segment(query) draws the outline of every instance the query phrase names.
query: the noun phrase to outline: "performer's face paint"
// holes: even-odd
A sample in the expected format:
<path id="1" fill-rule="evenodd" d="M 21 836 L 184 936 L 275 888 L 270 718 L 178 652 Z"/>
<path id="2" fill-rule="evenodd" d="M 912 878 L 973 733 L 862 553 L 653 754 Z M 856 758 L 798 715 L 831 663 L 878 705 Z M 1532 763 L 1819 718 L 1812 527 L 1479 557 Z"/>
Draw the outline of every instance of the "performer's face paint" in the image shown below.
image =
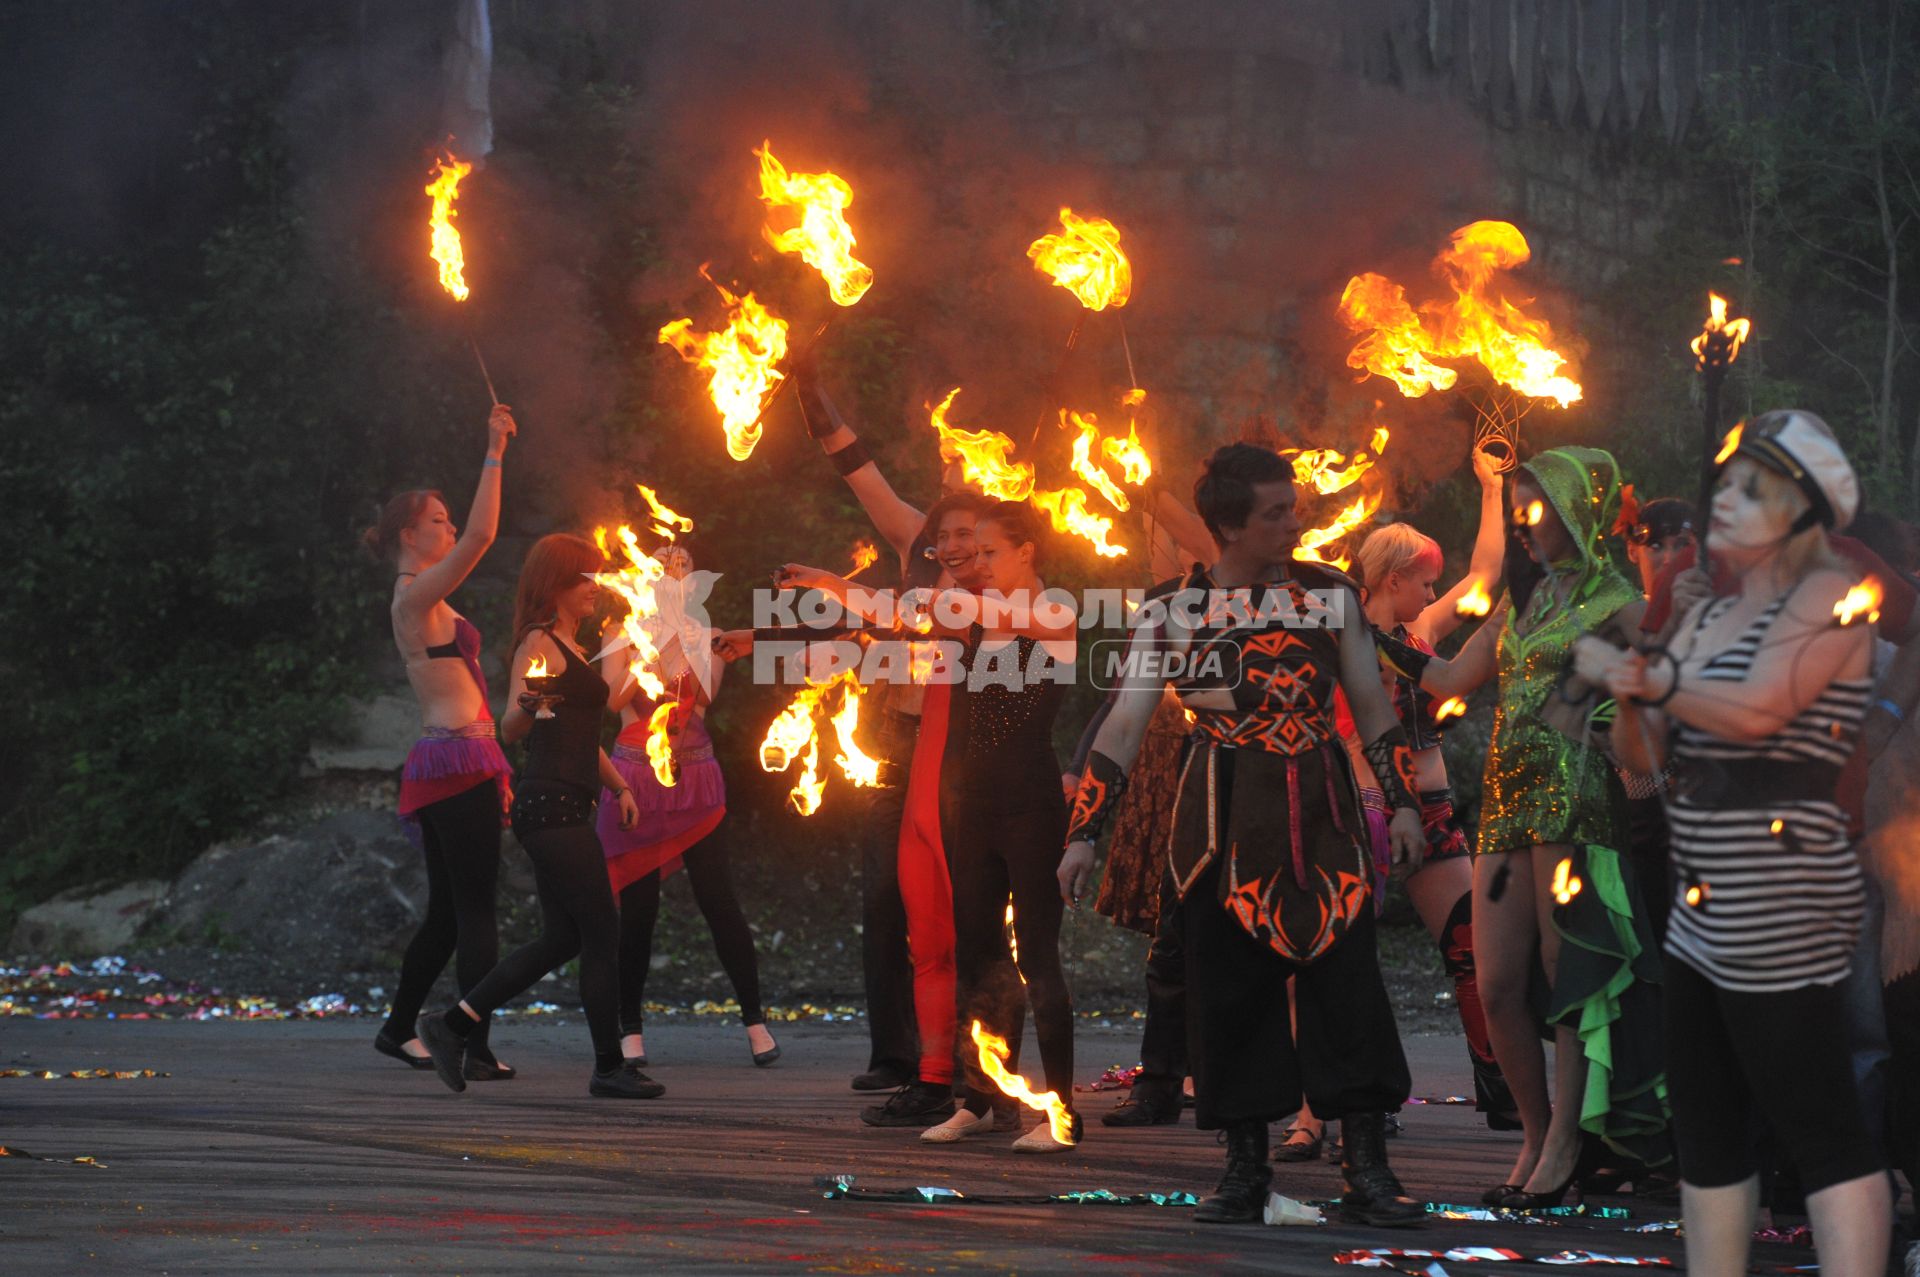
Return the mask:
<path id="1" fill-rule="evenodd" d="M 959 586 L 977 589 L 976 568 L 977 545 L 975 512 L 957 508 L 947 513 L 942 519 L 935 536 L 935 553 L 938 560 Z"/>
<path id="2" fill-rule="evenodd" d="M 1792 523 L 1805 506 L 1805 497 L 1787 481 L 1776 477 L 1748 457 L 1735 456 L 1721 471 L 1711 504 L 1710 545 L 1716 557 L 1738 560 L 1752 557 L 1779 547 L 1791 536 Z"/>
<path id="3" fill-rule="evenodd" d="M 424 567 L 439 563 L 450 552 L 458 538 L 458 531 L 446 506 L 438 498 L 429 498 L 414 524 L 402 532 L 403 545 L 410 549 Z"/>
<path id="4" fill-rule="evenodd" d="M 1015 543 L 998 523 L 990 519 L 976 529 L 975 588 L 994 590 L 1003 595 L 1010 596 L 1019 591 L 1031 591 L 1037 588 L 1038 582 L 1032 567 L 1033 547 L 1031 542 Z"/>
<path id="5" fill-rule="evenodd" d="M 1514 482 L 1512 490 L 1512 507 L 1521 521 L 1526 521 L 1533 504 L 1539 503 L 1541 513 L 1537 523 L 1532 523 L 1523 529 L 1529 552 L 1536 561 L 1548 565 L 1572 555 L 1575 549 L 1571 536 L 1536 482 L 1523 470 Z"/>
<path id="6" fill-rule="evenodd" d="M 1297 511 L 1295 486 L 1291 480 L 1282 479 L 1253 485 L 1253 501 L 1247 522 L 1236 534 L 1232 543 L 1237 549 L 1262 563 L 1277 565 L 1291 563 L 1294 549 L 1298 546 L 1302 527 Z"/>

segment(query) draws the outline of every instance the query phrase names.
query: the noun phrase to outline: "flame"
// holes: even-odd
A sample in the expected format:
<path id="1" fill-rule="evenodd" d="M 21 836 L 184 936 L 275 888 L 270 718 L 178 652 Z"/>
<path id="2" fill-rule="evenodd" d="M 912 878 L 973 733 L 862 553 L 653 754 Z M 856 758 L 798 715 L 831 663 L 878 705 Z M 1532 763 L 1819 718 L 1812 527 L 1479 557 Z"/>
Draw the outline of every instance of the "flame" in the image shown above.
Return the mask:
<path id="1" fill-rule="evenodd" d="M 1549 345 L 1554 339 L 1550 326 L 1488 290 L 1496 275 L 1527 262 L 1531 251 L 1522 233 L 1508 222 L 1482 220 L 1456 230 L 1431 267 L 1455 293 L 1452 301 L 1428 301 L 1416 310 L 1408 301 L 1403 287 L 1377 274 L 1365 273 L 1351 278 L 1339 302 L 1340 318 L 1361 337 L 1347 357 L 1348 366 L 1392 380 L 1406 398 L 1416 398 L 1454 386 L 1458 373 L 1436 361 L 1476 359 L 1495 381 L 1534 398 L 1551 399 L 1563 407 L 1583 398 L 1582 386 L 1560 371 L 1569 361 Z"/>
<path id="2" fill-rule="evenodd" d="M 1022 1077 L 1008 1071 L 1004 1063 L 1011 1053 L 1006 1040 L 985 1030 L 978 1019 L 972 1021 L 970 1033 L 978 1052 L 980 1066 L 1002 1092 L 1030 1108 L 1047 1113 L 1053 1139 L 1059 1143 L 1071 1146 L 1074 1142 L 1072 1117 L 1057 1092 L 1034 1093 Z"/>
<path id="3" fill-rule="evenodd" d="M 669 722 L 677 706 L 674 701 L 664 701 L 654 709 L 649 721 L 649 733 L 645 749 L 656 778 L 663 787 L 674 787 L 677 783 L 677 770 L 674 763 L 672 737 Z"/>
<path id="4" fill-rule="evenodd" d="M 1883 590 L 1876 578 L 1869 576 L 1850 588 L 1846 595 L 1834 605 L 1833 614 L 1841 626 L 1850 625 L 1864 613 L 1869 624 L 1877 623 L 1883 598 Z"/>
<path id="5" fill-rule="evenodd" d="M 627 603 L 627 612 L 621 623 L 621 631 L 631 648 L 628 664 L 629 677 L 638 683 L 649 698 L 660 698 L 667 691 L 655 668 L 660 656 L 651 625 L 661 610 L 654 586 L 667 575 L 665 565 L 639 545 L 637 536 L 629 526 L 621 525 L 615 534 L 620 542 L 620 566 L 593 574 L 595 582 L 618 594 Z M 604 554 L 614 557 L 609 550 L 606 527 L 596 527 L 593 538 Z M 648 488 L 639 489 L 653 503 Z"/>
<path id="6" fill-rule="evenodd" d="M 794 209 L 800 219 L 797 225 L 776 233 L 770 220 L 763 228 L 763 236 L 780 253 L 798 253 L 806 263 L 816 268 L 827 282 L 833 301 L 842 307 L 853 306 L 873 284 L 874 271 L 851 255 L 856 240 L 842 213 L 853 200 L 852 190 L 844 180 L 832 173 L 790 173 L 771 153 L 769 140 L 754 152 L 760 159 L 761 198 L 771 209 Z"/>
<path id="7" fill-rule="evenodd" d="M 1744 423 L 1736 423 L 1723 439 L 1720 449 L 1715 455 L 1714 462 L 1716 466 L 1722 465 L 1738 451 L 1743 431 Z"/>
<path id="8" fill-rule="evenodd" d="M 763 770 L 771 773 L 786 772 L 798 758 L 803 763 L 801 772 L 789 793 L 789 801 L 802 816 L 812 816 L 821 804 L 827 779 L 819 771 L 820 738 L 816 720 L 832 691 L 843 688 L 840 706 L 829 718 L 841 751 L 834 761 L 853 784 L 868 787 L 877 786 L 879 763 L 862 752 L 853 741 L 858 719 L 858 702 L 862 693 L 855 670 L 846 670 L 822 683 L 801 687 L 787 707 L 771 722 L 760 746 L 759 760 Z"/>
<path id="9" fill-rule="evenodd" d="M 1153 470 L 1151 458 L 1142 445 L 1138 435 L 1136 414 L 1129 414 L 1129 434 L 1126 439 L 1110 438 L 1103 441 L 1102 450 L 1108 459 L 1121 467 L 1123 481 L 1132 486 L 1144 484 L 1152 476 Z M 1135 386 L 1122 397 L 1122 407 L 1136 408 L 1145 402 L 1148 392 Z"/>
<path id="10" fill-rule="evenodd" d="M 1784 819 L 1776 818 L 1770 823 L 1770 833 L 1774 836 L 1780 836 L 1784 829 Z"/>
<path id="11" fill-rule="evenodd" d="M 1350 465 L 1344 454 L 1332 449 L 1318 449 L 1297 453 L 1292 459 L 1294 481 L 1299 486 L 1310 487 L 1320 495 L 1333 495 L 1350 486 L 1375 465 L 1374 459 L 1363 453 L 1355 454 Z"/>
<path id="12" fill-rule="evenodd" d="M 1451 717 L 1464 715 L 1467 709 L 1467 701 L 1457 696 L 1448 698 L 1436 707 L 1434 716 L 1436 723 L 1442 722 Z"/>
<path id="13" fill-rule="evenodd" d="M 1706 883 L 1700 882 L 1689 886 L 1684 895 L 1685 903 L 1692 907 L 1700 907 L 1710 896 L 1710 889 Z"/>
<path id="14" fill-rule="evenodd" d="M 1127 554 L 1127 547 L 1110 543 L 1108 536 L 1112 529 L 1112 519 L 1089 512 L 1086 492 L 1076 487 L 1057 490 L 1036 490 L 1030 495 L 1033 506 L 1047 514 L 1054 529 L 1085 539 L 1101 557 L 1119 557 Z"/>
<path id="15" fill-rule="evenodd" d="M 1091 414 L 1084 415 L 1062 409 L 1060 415 L 1063 428 L 1070 419 L 1078 431 L 1072 450 L 1071 467 L 1074 473 L 1109 502 L 1116 510 L 1124 512 L 1129 509 L 1129 503 L 1124 493 L 1093 457 L 1094 446 L 1101 441 L 1097 418 Z"/>
<path id="16" fill-rule="evenodd" d="M 1567 905 L 1579 894 L 1583 887 L 1581 879 L 1572 873 L 1572 858 L 1563 858 L 1556 866 L 1551 886 L 1551 893 L 1558 904 Z"/>
<path id="17" fill-rule="evenodd" d="M 1515 520 L 1517 524 L 1529 528 L 1536 527 L 1544 520 L 1545 508 L 1544 503 L 1538 499 L 1530 502 L 1521 510 L 1516 513 Z"/>
<path id="18" fill-rule="evenodd" d="M 653 533 L 670 541 L 674 540 L 676 533 L 691 532 L 694 525 L 691 519 L 677 513 L 660 502 L 654 489 L 636 483 L 636 489 L 648 504 L 652 521 L 650 529 Z"/>
<path id="19" fill-rule="evenodd" d="M 1456 614 L 1461 617 L 1486 617 L 1491 612 L 1492 600 L 1483 581 L 1476 579 L 1470 589 L 1456 603 Z"/>
<path id="20" fill-rule="evenodd" d="M 1130 297 L 1132 278 L 1131 264 L 1119 246 L 1120 235 L 1116 227 L 1105 218 L 1079 218 L 1070 208 L 1062 207 L 1059 215 L 1065 234 L 1044 234 L 1029 247 L 1027 254 L 1038 270 L 1049 275 L 1055 283 L 1073 292 L 1087 310 L 1096 311 L 1124 306 Z"/>
<path id="21" fill-rule="evenodd" d="M 1004 914 L 1004 925 L 1007 929 L 1010 955 L 1017 968 L 1018 962 L 1018 946 L 1014 904 L 1010 894 Z M 1021 974 L 1021 980 L 1024 985 L 1027 979 Z"/>
<path id="22" fill-rule="evenodd" d="M 991 498 L 998 500 L 1024 501 L 1033 495 L 1035 472 L 1031 463 L 1008 461 L 1008 455 L 1015 446 L 1011 438 L 997 431 L 972 431 L 949 426 L 946 422 L 947 414 L 961 387 L 954 387 L 938 405 L 930 408 L 930 420 L 938 435 L 943 458 L 959 458 L 962 464 L 963 480 Z"/>
<path id="23" fill-rule="evenodd" d="M 1296 560 L 1326 563 L 1344 573 L 1350 565 L 1351 559 L 1343 553 L 1329 559 L 1320 553 L 1323 548 L 1343 538 L 1356 527 L 1370 518 L 1378 510 L 1383 498 L 1381 493 L 1363 493 L 1326 525 L 1305 532 L 1293 554 Z"/>
<path id="24" fill-rule="evenodd" d="M 1726 317 L 1727 299 L 1709 291 L 1709 316 L 1700 334 L 1691 341 L 1690 347 L 1696 358 L 1698 367 L 1704 368 L 1708 359 L 1708 346 L 1715 335 L 1722 335 L 1727 344 L 1725 362 L 1729 365 L 1735 361 L 1744 342 L 1750 334 L 1751 321 L 1744 317 L 1730 321 Z"/>
<path id="25" fill-rule="evenodd" d="M 470 293 L 464 278 L 464 253 L 459 233 L 452 225 L 458 184 L 473 171 L 471 164 L 455 160 L 450 156 L 437 160 L 433 181 L 423 190 L 433 199 L 429 221 L 431 234 L 430 255 L 438 266 L 441 286 L 458 301 L 465 301 Z"/>
<path id="26" fill-rule="evenodd" d="M 531 660 L 524 675 L 524 679 L 544 678 L 549 677 L 549 668 L 543 655 L 535 655 Z"/>
<path id="27" fill-rule="evenodd" d="M 672 346 L 683 359 L 708 373 L 708 393 L 722 417 L 729 455 L 738 462 L 750 457 L 762 433 L 759 421 L 767 396 L 786 376 L 776 368 L 788 351 L 788 325 L 772 314 L 749 292 L 739 297 L 707 276 L 729 308 L 725 327 L 712 333 L 695 333 L 690 318 L 675 319 L 659 331 L 659 342 Z"/>
<path id="28" fill-rule="evenodd" d="M 853 563 L 852 571 L 856 574 L 873 565 L 879 559 L 879 552 L 872 542 L 862 539 L 857 541 L 852 553 Z"/>
<path id="29" fill-rule="evenodd" d="M 1383 425 L 1377 425 L 1374 430 L 1370 443 L 1371 451 L 1377 456 L 1383 453 L 1389 439 L 1389 429 Z"/>

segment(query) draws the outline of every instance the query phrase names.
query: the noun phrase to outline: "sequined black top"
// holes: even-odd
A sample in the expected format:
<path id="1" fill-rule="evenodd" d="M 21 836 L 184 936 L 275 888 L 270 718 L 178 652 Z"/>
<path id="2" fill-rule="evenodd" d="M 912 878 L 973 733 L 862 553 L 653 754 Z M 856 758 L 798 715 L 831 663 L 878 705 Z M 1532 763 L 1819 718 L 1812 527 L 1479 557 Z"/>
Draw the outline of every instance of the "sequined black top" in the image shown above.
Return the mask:
<path id="1" fill-rule="evenodd" d="M 1055 661 L 1040 640 L 1023 636 L 1006 643 L 983 647 L 981 625 L 971 626 L 958 661 L 965 676 L 953 685 L 943 766 L 943 787 L 964 796 L 990 802 L 999 810 L 1013 811 L 1062 805 L 1060 769 L 1052 744 L 1053 726 L 1075 667 Z"/>

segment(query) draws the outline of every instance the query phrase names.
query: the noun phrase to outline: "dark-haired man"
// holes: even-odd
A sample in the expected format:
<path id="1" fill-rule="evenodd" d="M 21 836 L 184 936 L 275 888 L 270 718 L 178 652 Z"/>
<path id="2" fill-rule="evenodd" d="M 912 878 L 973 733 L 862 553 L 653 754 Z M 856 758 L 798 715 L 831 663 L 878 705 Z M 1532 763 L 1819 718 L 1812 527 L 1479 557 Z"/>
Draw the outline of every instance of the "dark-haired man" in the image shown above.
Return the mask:
<path id="1" fill-rule="evenodd" d="M 1424 1209 L 1406 1197 L 1385 1158 L 1385 1115 L 1405 1102 L 1411 1083 L 1378 963 L 1364 819 L 1332 713 L 1335 687 L 1342 687 L 1394 812 L 1390 831 L 1395 857 L 1417 860 L 1424 844 L 1405 737 L 1382 688 L 1371 634 L 1351 580 L 1326 567 L 1293 560 L 1301 531 L 1290 464 L 1269 449 L 1235 443 L 1212 453 L 1195 488 L 1195 505 L 1221 551 L 1211 571 L 1192 571 L 1135 641 L 1184 653 L 1189 673 L 1171 683 L 1197 721 L 1183 764 L 1168 856 L 1184 939 L 1197 1126 L 1227 1132 L 1227 1168 L 1217 1190 L 1195 1209 L 1199 1222 L 1249 1222 L 1260 1218 L 1272 1172 L 1267 1163 L 1267 1125 L 1307 1105 L 1343 1122 L 1344 1214 L 1360 1222 L 1389 1226 L 1418 1222 Z M 1144 677 L 1121 689 L 1093 745 L 1076 799 L 1059 881 L 1070 904 L 1079 900 L 1093 865 L 1093 842 L 1121 789 L 1163 684 Z M 1295 976 L 1298 1041 L 1289 1023 L 1287 977 Z"/>

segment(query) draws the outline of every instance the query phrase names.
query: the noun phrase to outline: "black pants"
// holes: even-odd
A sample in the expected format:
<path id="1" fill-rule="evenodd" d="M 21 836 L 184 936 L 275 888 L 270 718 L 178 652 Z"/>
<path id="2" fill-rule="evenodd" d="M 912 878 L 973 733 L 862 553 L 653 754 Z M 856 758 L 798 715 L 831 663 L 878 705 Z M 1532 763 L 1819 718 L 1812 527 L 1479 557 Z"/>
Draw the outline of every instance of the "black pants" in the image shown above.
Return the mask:
<path id="1" fill-rule="evenodd" d="M 470 1009 L 483 1018 L 577 955 L 580 959 L 578 988 L 599 1066 L 617 1067 L 620 1059 L 618 1009 L 619 920 L 600 842 L 591 823 L 529 832 L 519 835 L 533 864 L 544 929 L 538 938 L 508 955 L 463 996 Z"/>
<path id="2" fill-rule="evenodd" d="M 1682 959 L 1666 962 L 1664 980 L 1668 1051 L 1668 1083 L 1681 1172 L 1687 1182 L 1706 1189 L 1739 1184 L 1757 1172 L 1751 1137 L 1754 1114 L 1764 1115 L 1787 1161 L 1795 1167 L 1807 1194 L 1884 1169 L 1878 1141 L 1868 1134 L 1856 1096 L 1843 995 L 1839 986 L 1812 986 L 1779 993 L 1736 993 L 1719 988 Z"/>
<path id="3" fill-rule="evenodd" d="M 1196 1126 L 1216 1130 L 1245 1120 L 1276 1121 L 1299 1110 L 1303 1097 L 1316 1114 L 1328 1117 L 1398 1109 L 1410 1094 L 1410 1077 L 1379 966 L 1372 910 L 1366 908 L 1329 952 L 1308 966 L 1287 962 L 1250 935 L 1218 901 L 1222 854 L 1189 889 L 1181 903 L 1189 1005 L 1188 1040 L 1196 1091 Z M 1295 977 L 1299 1039 L 1296 1044 L 1289 1020 L 1287 976 Z"/>
<path id="4" fill-rule="evenodd" d="M 942 823 L 954 903 L 961 1053 L 969 1090 L 968 1109 L 984 1114 L 999 1090 L 980 1069 L 967 1032 L 974 1018 L 1017 1048 L 1026 1002 L 1031 1001 L 1047 1090 L 1054 1090 L 1071 1105 L 1073 1074 L 1073 1027 L 1071 997 L 1060 958 L 1059 935 L 1064 909 L 1056 873 L 1062 854 L 1067 819 L 1064 803 L 1023 811 L 999 811 L 988 796 L 954 796 L 947 801 Z M 1008 951 L 1004 918 L 1010 895 L 1014 906 L 1017 960 Z"/>
<path id="5" fill-rule="evenodd" d="M 709 928 L 721 964 L 733 986 L 745 1025 L 764 1023 L 754 939 L 731 878 L 727 825 L 725 819 L 712 833 L 684 853 L 683 863 L 696 903 Z M 620 931 L 619 1016 L 622 1033 L 642 1032 L 645 985 L 652 959 L 654 931 L 660 903 L 661 881 L 658 870 L 628 885 L 619 896 Z"/>
<path id="6" fill-rule="evenodd" d="M 498 931 L 495 912 L 501 833 L 500 791 L 491 777 L 467 790 L 419 809 L 419 815 L 427 877 L 427 900 L 424 920 L 404 953 L 398 986 L 383 1033 L 401 1043 L 415 1037 L 415 1022 L 448 960 L 458 954 L 456 973 L 460 988 L 472 987 L 493 967 L 498 957 Z M 470 1048 L 486 1058 L 488 1023 L 483 1020 L 469 1040 Z"/>
<path id="7" fill-rule="evenodd" d="M 1674 894 L 1670 849 L 1670 831 L 1662 798 L 1657 794 L 1648 798 L 1631 800 L 1627 804 L 1630 857 L 1641 886 L 1638 903 L 1643 905 L 1649 927 L 1657 944 L 1664 945 Z"/>
<path id="8" fill-rule="evenodd" d="M 1143 1097 L 1151 1090 L 1168 1099 L 1177 1094 L 1188 1071 L 1186 971 L 1179 898 L 1170 874 L 1163 874 L 1160 892 L 1158 922 L 1146 959 L 1147 1004 L 1140 1059 L 1142 1070 L 1133 1093 Z"/>
<path id="9" fill-rule="evenodd" d="M 917 731 L 917 719 L 895 712 L 882 716 L 883 741 L 878 756 L 896 782 L 867 791 L 867 805 L 861 837 L 862 963 L 871 1045 L 868 1069 L 892 1067 L 908 1078 L 915 1075 L 920 1057 L 906 916 L 899 885 L 899 833 L 907 797 L 907 780 Z"/>

